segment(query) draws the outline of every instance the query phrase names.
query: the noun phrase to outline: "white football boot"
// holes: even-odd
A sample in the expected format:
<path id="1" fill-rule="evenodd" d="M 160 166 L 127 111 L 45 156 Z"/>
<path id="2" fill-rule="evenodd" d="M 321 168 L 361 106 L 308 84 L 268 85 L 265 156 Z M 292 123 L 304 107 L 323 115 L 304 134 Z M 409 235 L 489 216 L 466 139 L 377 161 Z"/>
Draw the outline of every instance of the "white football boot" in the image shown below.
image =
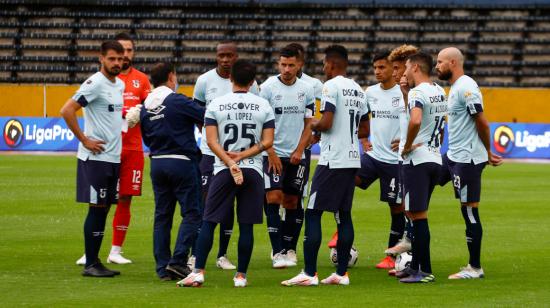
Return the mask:
<path id="1" fill-rule="evenodd" d="M 281 284 L 285 286 L 318 286 L 319 282 L 317 274 L 314 275 L 316 276 L 308 276 L 303 270 L 302 272 L 296 276 L 288 280 L 282 281 Z"/>
<path id="2" fill-rule="evenodd" d="M 226 270 L 235 270 L 236 268 L 236 266 L 232 264 L 230 260 L 228 259 L 226 255 L 219 257 L 216 262 L 216 266 L 221 269 Z"/>
<path id="3" fill-rule="evenodd" d="M 200 270 L 202 271 L 197 272 L 193 272 L 183 279 L 177 282 L 176 285 L 179 287 L 201 287 L 204 282 L 204 271 Z"/>
<path id="4" fill-rule="evenodd" d="M 328 277 L 322 280 L 321 281 L 322 284 L 329 285 L 349 285 L 350 282 L 349 277 L 347 272 L 342 276 L 338 275 L 337 273 L 333 273 Z"/>
<path id="5" fill-rule="evenodd" d="M 484 272 L 482 268 L 476 269 L 469 264 L 465 267 L 462 267 L 460 271 L 457 273 L 453 274 L 448 277 L 448 279 L 454 280 L 459 279 L 473 279 L 484 278 Z"/>

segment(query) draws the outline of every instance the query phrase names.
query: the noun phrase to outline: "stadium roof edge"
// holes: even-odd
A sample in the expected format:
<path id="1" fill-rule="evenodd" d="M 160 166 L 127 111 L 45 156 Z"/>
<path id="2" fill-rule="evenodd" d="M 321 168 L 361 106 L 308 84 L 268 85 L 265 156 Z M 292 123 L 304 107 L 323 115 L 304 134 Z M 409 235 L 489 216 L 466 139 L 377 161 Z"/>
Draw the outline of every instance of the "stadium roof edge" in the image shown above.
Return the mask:
<path id="1" fill-rule="evenodd" d="M 448 8 L 505 9 L 523 9 L 550 8 L 550 0 L 429 0 L 344 0 L 335 2 L 331 0 L 220 0 L 128 0 L 0 0 L 0 4 L 26 4 L 49 5 L 68 5 L 73 6 L 77 5 L 122 6 L 155 6 L 178 7 L 210 7 L 214 6 L 225 7 L 244 7 L 249 6 L 264 7 L 268 8 L 273 7 L 297 6 L 323 8 L 377 8 L 381 7 L 388 8 Z"/>

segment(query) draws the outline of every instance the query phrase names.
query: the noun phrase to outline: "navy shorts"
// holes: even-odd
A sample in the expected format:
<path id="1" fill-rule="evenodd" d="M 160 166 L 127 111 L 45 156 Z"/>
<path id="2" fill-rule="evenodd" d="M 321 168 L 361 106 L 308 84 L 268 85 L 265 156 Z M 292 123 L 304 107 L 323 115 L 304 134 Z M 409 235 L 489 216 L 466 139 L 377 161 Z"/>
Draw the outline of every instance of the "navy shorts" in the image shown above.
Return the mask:
<path id="1" fill-rule="evenodd" d="M 262 176 L 256 171 L 250 168 L 241 168 L 244 178 L 242 185 L 236 185 L 230 173 L 229 169 L 225 169 L 219 172 L 212 178 L 205 205 L 203 220 L 216 223 L 221 223 L 227 221 L 227 217 L 233 213 L 234 201 L 236 197 L 237 208 L 236 209 L 238 222 L 248 224 L 261 224 L 263 221 L 263 213 L 264 197 L 265 193 Z"/>
<path id="2" fill-rule="evenodd" d="M 403 168 L 402 168 L 404 180 L 404 202 L 406 211 L 417 212 L 427 211 L 429 206 L 430 199 L 435 186 L 438 183 L 440 170 L 440 164 L 429 162 L 416 165 L 408 164 L 403 164 Z"/>
<path id="3" fill-rule="evenodd" d="M 118 200 L 119 176 L 120 164 L 108 162 L 92 160 L 88 160 L 84 161 L 79 159 L 77 161 L 77 202 L 100 205 L 107 205 L 116 204 Z"/>
<path id="4" fill-rule="evenodd" d="M 201 187 L 203 195 L 205 195 L 208 191 L 211 179 L 213 175 L 215 159 L 215 156 L 209 155 L 205 155 L 203 154 L 199 164 L 199 167 L 201 175 Z"/>
<path id="5" fill-rule="evenodd" d="M 474 164 L 473 162 L 469 163 L 463 163 L 455 162 L 449 159 L 445 153 L 442 158 L 442 162 L 439 185 L 443 186 L 449 182 L 452 181 L 456 198 L 462 203 L 478 202 L 480 201 L 481 187 L 481 178 L 483 170 L 487 163 Z"/>
<path id="6" fill-rule="evenodd" d="M 305 160 L 303 160 L 297 165 L 291 164 L 289 158 L 281 158 L 282 166 L 282 174 L 276 175 L 273 170 L 269 171 L 269 165 L 268 158 L 264 156 L 263 166 L 265 185 L 265 190 L 269 191 L 272 190 L 282 190 L 285 194 L 297 196 L 301 196 L 303 191 L 305 180 L 306 171 Z"/>
<path id="7" fill-rule="evenodd" d="M 351 211 L 355 186 L 355 175 L 357 171 L 357 168 L 351 168 L 331 169 L 327 166 L 321 165 L 317 165 L 312 181 L 311 191 L 307 208 L 312 209 L 334 212 L 343 211 Z"/>
<path id="8" fill-rule="evenodd" d="M 374 182 L 378 179 L 380 179 L 380 200 L 385 202 L 394 203 L 398 203 L 399 201 L 398 195 L 399 191 L 399 168 L 397 164 L 391 164 L 379 161 L 367 154 L 363 154 L 361 157 L 361 166 L 356 175 L 362 180 L 358 187 L 362 189 L 366 189 Z"/>

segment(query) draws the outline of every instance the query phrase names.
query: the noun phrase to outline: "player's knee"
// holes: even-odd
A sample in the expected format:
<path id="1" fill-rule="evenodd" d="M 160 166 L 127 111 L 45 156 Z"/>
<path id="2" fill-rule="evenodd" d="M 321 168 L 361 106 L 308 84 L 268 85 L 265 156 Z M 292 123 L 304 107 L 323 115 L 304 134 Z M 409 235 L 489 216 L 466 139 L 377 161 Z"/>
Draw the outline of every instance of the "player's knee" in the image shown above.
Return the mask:
<path id="1" fill-rule="evenodd" d="M 299 198 L 298 196 L 289 195 L 285 195 L 283 199 L 283 207 L 286 209 L 292 209 L 290 210 L 297 209 Z"/>
<path id="2" fill-rule="evenodd" d="M 360 187 L 361 189 L 362 185 L 362 180 L 359 176 L 355 176 L 355 185 L 356 187 Z"/>
<path id="3" fill-rule="evenodd" d="M 408 217 L 410 217 L 413 221 L 422 219 L 426 219 L 428 218 L 427 211 L 416 211 L 414 212 L 408 211 Z"/>
<path id="4" fill-rule="evenodd" d="M 461 206 L 465 207 L 469 207 L 476 208 L 479 206 L 479 202 L 464 202 L 460 204 L 462 205 Z"/>
<path id="5" fill-rule="evenodd" d="M 404 208 L 403 204 L 393 203 L 389 203 L 389 205 L 390 211 L 392 215 L 399 214 L 404 212 Z"/>
<path id="6" fill-rule="evenodd" d="M 282 191 L 278 190 L 271 190 L 273 191 L 268 191 L 266 195 L 267 202 L 270 204 L 279 204 L 283 203 L 283 195 Z"/>

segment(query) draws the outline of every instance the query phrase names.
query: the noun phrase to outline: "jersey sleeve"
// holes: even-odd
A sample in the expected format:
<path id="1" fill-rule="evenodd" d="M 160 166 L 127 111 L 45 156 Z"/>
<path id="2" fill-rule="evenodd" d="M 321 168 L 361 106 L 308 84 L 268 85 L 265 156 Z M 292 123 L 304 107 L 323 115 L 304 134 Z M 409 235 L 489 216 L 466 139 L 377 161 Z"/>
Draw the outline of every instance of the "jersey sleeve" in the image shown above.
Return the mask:
<path id="1" fill-rule="evenodd" d="M 263 129 L 271 128 L 275 128 L 275 118 L 273 109 L 268 105 L 266 105 L 265 112 L 266 115 L 265 120 L 263 124 Z"/>
<path id="2" fill-rule="evenodd" d="M 214 104 L 211 103 L 206 109 L 205 115 L 204 118 L 204 125 L 207 126 L 218 126 L 215 109 L 214 108 Z"/>
<path id="3" fill-rule="evenodd" d="M 336 105 L 338 93 L 337 88 L 333 85 L 329 84 L 325 84 L 323 88 L 322 93 L 320 112 L 322 113 L 326 111 L 334 113 L 336 109 Z"/>
<path id="4" fill-rule="evenodd" d="M 315 114 L 315 97 L 314 90 L 312 87 L 308 87 L 305 97 L 306 99 L 306 111 L 304 117 L 305 118 L 312 118 Z"/>
<path id="5" fill-rule="evenodd" d="M 271 90 L 267 81 L 263 83 L 262 84 L 259 89 L 260 89 L 259 96 L 263 98 L 269 102 L 271 105 L 270 97 L 271 99 Z"/>
<path id="6" fill-rule="evenodd" d="M 408 97 L 408 104 L 410 107 L 410 109 L 415 108 L 415 107 L 423 109 L 424 108 L 425 100 L 422 94 L 418 91 L 413 89 L 413 90 L 410 91 Z"/>
<path id="7" fill-rule="evenodd" d="M 483 102 L 481 93 L 477 85 L 470 85 L 459 92 L 460 99 L 465 105 L 468 112 L 471 116 L 475 115 L 483 111 Z"/>
<path id="8" fill-rule="evenodd" d="M 200 105 L 205 106 L 206 104 L 206 81 L 202 78 L 198 78 L 194 88 L 193 95 L 193 100 L 197 102 Z"/>
<path id="9" fill-rule="evenodd" d="M 205 111 L 204 107 L 191 100 L 187 97 L 183 95 L 179 94 L 175 94 L 176 96 L 177 103 L 183 105 L 179 108 L 177 110 L 192 120 L 195 124 L 202 124 L 204 120 Z"/>
<path id="10" fill-rule="evenodd" d="M 100 86 L 99 82 L 90 78 L 84 82 L 73 96 L 72 99 L 78 102 L 82 107 L 86 107 L 87 105 L 91 103 L 99 96 L 100 92 Z"/>
<path id="11" fill-rule="evenodd" d="M 316 80 L 314 87 L 314 91 L 315 99 L 320 101 L 322 98 L 323 83 L 317 79 Z"/>
<path id="12" fill-rule="evenodd" d="M 141 81 L 141 82 L 143 85 L 140 99 L 141 99 L 142 102 L 146 99 L 148 95 L 151 91 L 151 86 L 149 81 L 147 77 L 145 76 L 144 75 Z"/>

